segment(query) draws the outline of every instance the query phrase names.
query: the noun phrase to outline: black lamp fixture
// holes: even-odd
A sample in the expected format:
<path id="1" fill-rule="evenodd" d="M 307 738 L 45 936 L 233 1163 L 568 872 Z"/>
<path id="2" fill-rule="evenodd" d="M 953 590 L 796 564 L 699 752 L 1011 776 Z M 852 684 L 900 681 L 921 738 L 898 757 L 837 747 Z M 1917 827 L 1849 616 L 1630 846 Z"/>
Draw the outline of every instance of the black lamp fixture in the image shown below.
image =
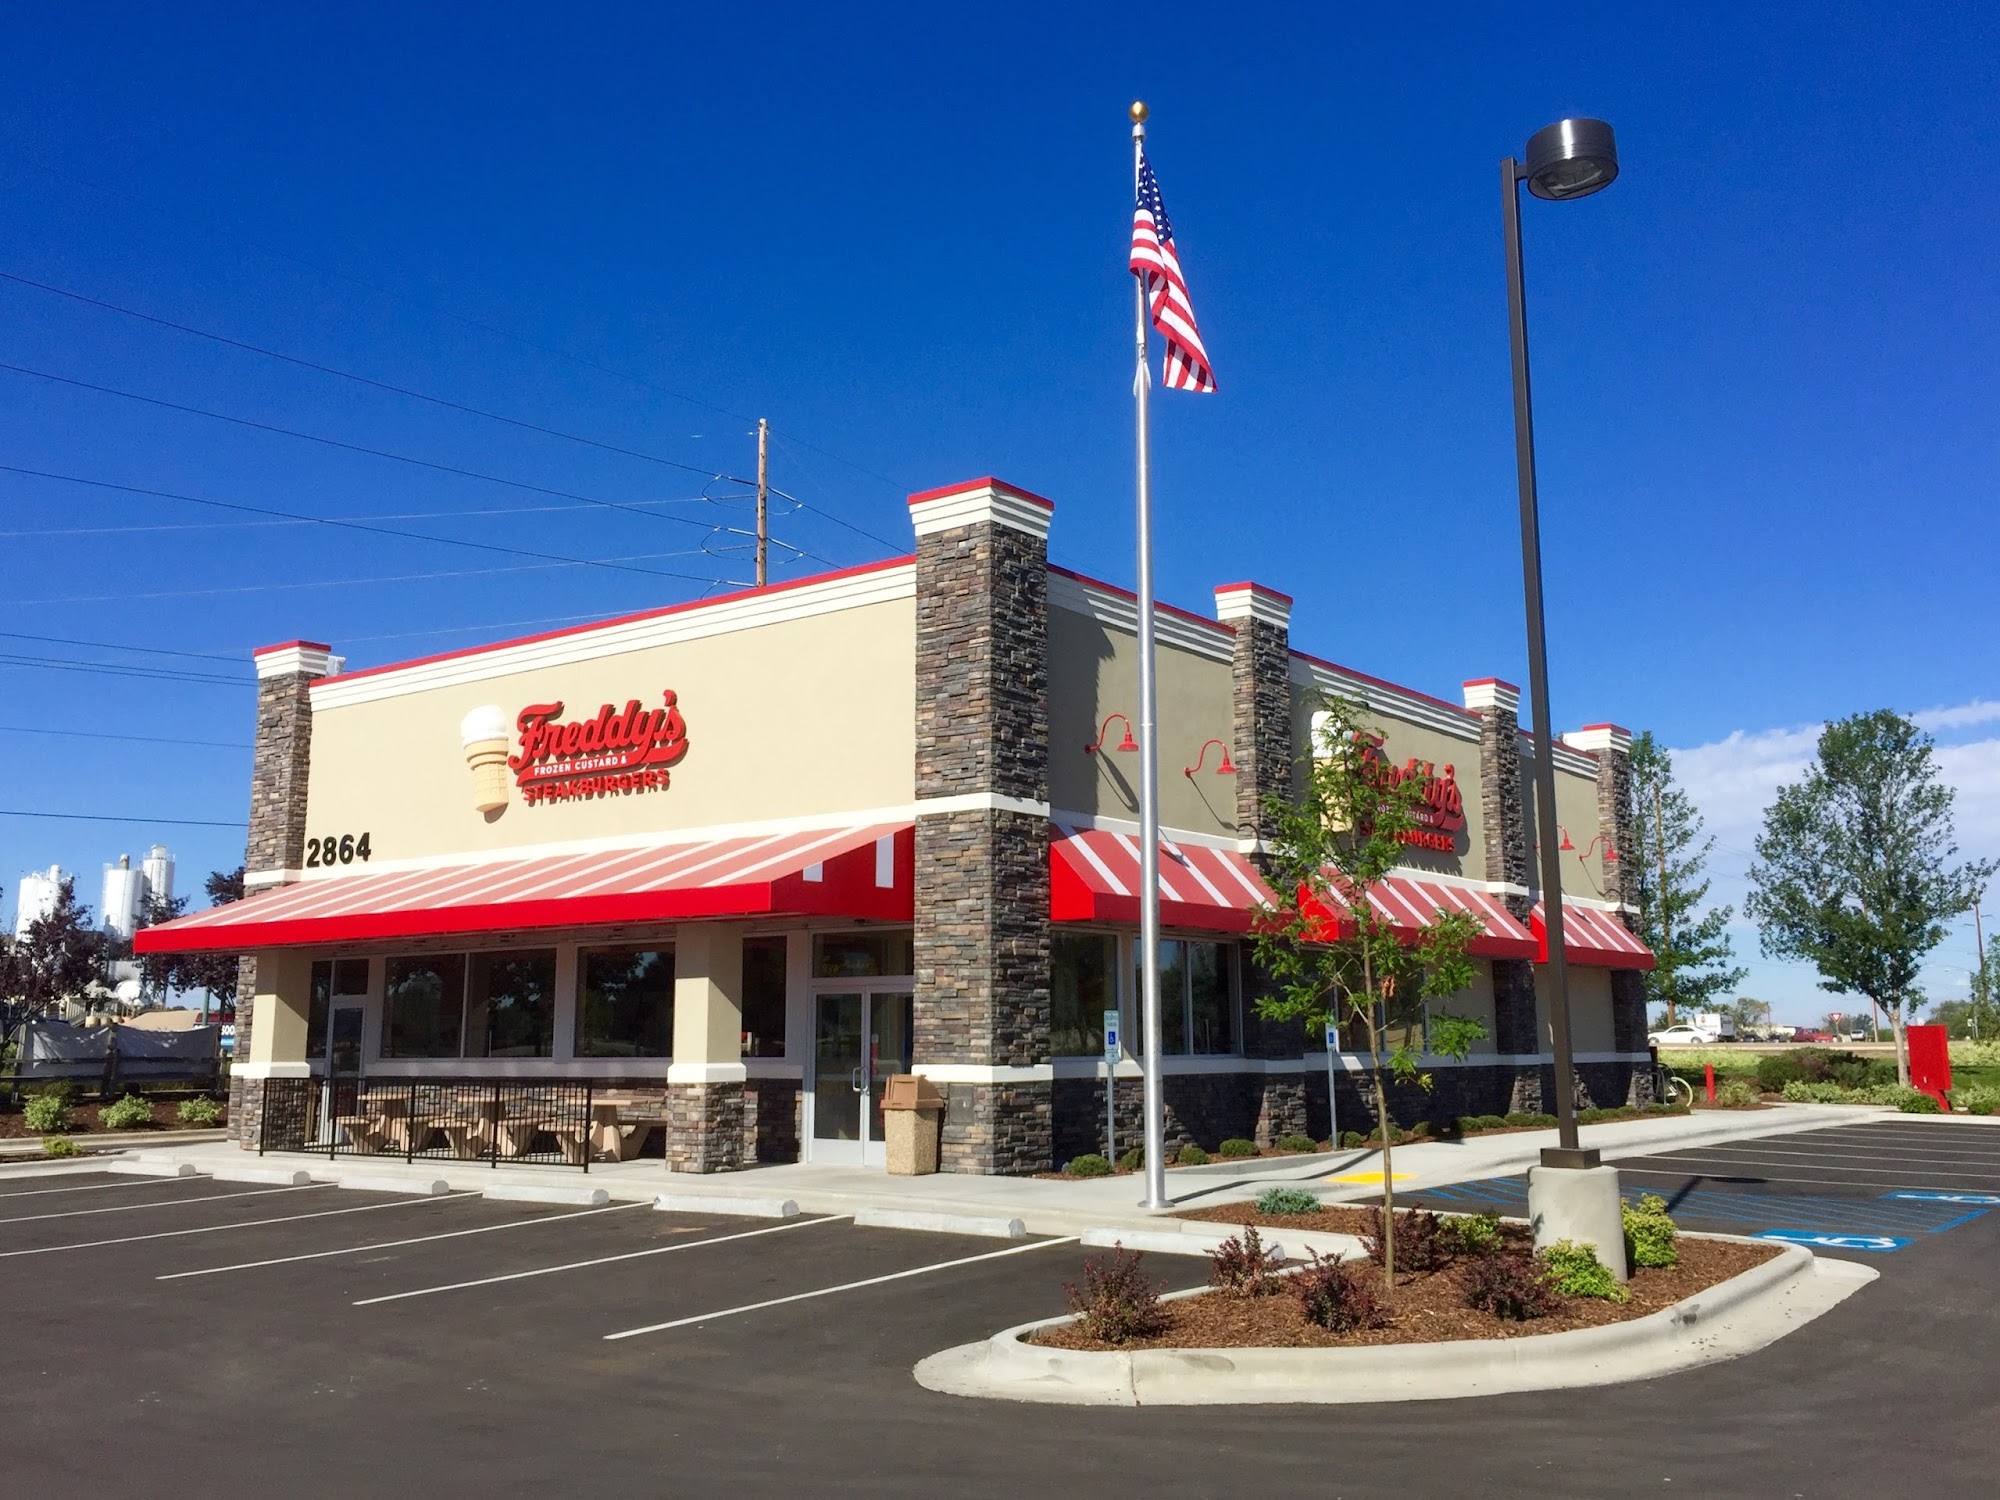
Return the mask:
<path id="1" fill-rule="evenodd" d="M 1558 121 L 1533 134 L 1527 145 L 1522 173 L 1532 194 L 1547 201 L 1585 197 L 1610 185 L 1619 172 L 1613 127 L 1599 119 L 1579 118 Z"/>

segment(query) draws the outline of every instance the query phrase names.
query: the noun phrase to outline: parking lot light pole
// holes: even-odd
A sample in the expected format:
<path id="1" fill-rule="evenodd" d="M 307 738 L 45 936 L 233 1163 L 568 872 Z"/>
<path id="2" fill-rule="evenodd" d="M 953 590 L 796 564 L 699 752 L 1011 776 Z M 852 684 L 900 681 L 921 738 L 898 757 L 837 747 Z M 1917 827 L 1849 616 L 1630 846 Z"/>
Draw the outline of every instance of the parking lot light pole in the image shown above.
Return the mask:
<path id="1" fill-rule="evenodd" d="M 1539 199 L 1585 198 L 1605 187 L 1618 175 L 1618 148 L 1603 120 L 1561 120 L 1529 138 L 1526 165 L 1510 157 L 1500 163 L 1501 217 L 1507 240 L 1507 325 L 1514 352 L 1514 459 L 1521 490 L 1521 577 L 1528 618 L 1528 696 L 1535 723 L 1535 827 L 1541 850 L 1542 922 L 1548 947 L 1549 1025 L 1555 1052 L 1557 1145 L 1541 1152 L 1543 1165 L 1553 1167 L 1596 1167 L 1597 1151 L 1582 1149 L 1576 1134 L 1575 1053 L 1570 1043 L 1569 972 L 1563 954 L 1562 855 L 1556 817 L 1555 745 L 1549 726 L 1549 656 L 1543 628 L 1541 524 L 1535 498 L 1535 417 L 1528 390 L 1528 299 L 1521 271 L 1521 184 Z"/>

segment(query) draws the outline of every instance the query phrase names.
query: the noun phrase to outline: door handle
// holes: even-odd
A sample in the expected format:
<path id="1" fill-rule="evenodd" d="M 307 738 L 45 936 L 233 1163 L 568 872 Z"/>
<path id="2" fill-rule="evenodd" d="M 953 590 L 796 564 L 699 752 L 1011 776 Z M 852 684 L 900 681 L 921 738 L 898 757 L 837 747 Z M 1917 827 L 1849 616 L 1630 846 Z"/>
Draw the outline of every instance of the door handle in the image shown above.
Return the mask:
<path id="1" fill-rule="evenodd" d="M 856 1066 L 852 1072 L 851 1079 L 853 1091 L 858 1094 L 865 1092 L 865 1086 L 862 1067 Z"/>

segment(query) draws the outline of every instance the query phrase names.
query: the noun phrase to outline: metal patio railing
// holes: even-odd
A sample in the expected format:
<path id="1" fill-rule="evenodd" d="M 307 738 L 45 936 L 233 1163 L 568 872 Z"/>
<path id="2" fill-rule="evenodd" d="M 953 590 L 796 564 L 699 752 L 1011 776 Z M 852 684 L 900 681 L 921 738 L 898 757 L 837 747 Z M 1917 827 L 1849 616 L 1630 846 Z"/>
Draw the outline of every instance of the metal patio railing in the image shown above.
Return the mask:
<path id="1" fill-rule="evenodd" d="M 322 1153 L 328 1156 L 370 1156 L 406 1160 L 431 1159 L 577 1166 L 587 1171 L 593 1156 L 617 1160 L 618 1106 L 597 1100 L 598 1087 L 586 1081 L 527 1082 L 485 1079 L 375 1079 L 276 1078 L 264 1080 L 257 1150 Z"/>

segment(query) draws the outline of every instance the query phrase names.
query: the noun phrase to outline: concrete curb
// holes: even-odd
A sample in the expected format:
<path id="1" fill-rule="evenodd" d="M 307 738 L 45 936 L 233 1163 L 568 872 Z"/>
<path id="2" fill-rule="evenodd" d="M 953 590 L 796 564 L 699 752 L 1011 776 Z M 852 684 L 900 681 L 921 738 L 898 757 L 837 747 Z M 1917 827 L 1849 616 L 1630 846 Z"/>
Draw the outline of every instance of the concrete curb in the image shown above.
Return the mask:
<path id="1" fill-rule="evenodd" d="M 950 1214 L 891 1208 L 866 1207 L 856 1211 L 852 1217 L 856 1226 L 990 1237 L 1012 1240 L 1026 1238 L 1027 1230 L 1022 1218 Z"/>
<path id="2" fill-rule="evenodd" d="M 182 1162 L 160 1162 L 136 1159 L 132 1160 L 117 1160 L 108 1163 L 98 1169 L 111 1174 L 171 1178 L 189 1178 L 202 1175 L 193 1164 Z"/>
<path id="3" fill-rule="evenodd" d="M 343 1190 L 357 1190 L 420 1196 L 442 1196 L 452 1191 L 448 1182 L 441 1179 L 406 1177 L 357 1175 L 340 1177 L 336 1185 Z"/>
<path id="4" fill-rule="evenodd" d="M 597 1207 L 610 1202 L 610 1194 L 601 1187 L 566 1187 L 499 1183 L 481 1189 L 481 1197 L 494 1201 L 579 1207 Z"/>
<path id="5" fill-rule="evenodd" d="M 308 1172 L 300 1169 L 244 1167 L 240 1168 L 218 1167 L 209 1174 L 214 1181 L 299 1186 L 311 1185 L 316 1179 Z M 191 1167 L 182 1175 L 191 1175 Z"/>
<path id="6" fill-rule="evenodd" d="M 1007 1329 L 988 1340 L 947 1350 L 917 1364 L 914 1378 L 927 1389 L 963 1396 L 1093 1406 L 1268 1404 L 1337 1404 L 1440 1399 L 1592 1386 L 1646 1379 L 1755 1352 L 1822 1314 L 1877 1277 L 1875 1270 L 1846 1261 L 1819 1260 L 1798 1246 L 1788 1246 L 1771 1260 L 1672 1307 L 1624 1324 L 1515 1338 L 1331 1349 L 1223 1349 L 1084 1352 L 1037 1347 L 1023 1342 L 1025 1334 L 1069 1320 L 1047 1319 Z"/>
<path id="7" fill-rule="evenodd" d="M 660 1211 L 784 1219 L 798 1216 L 801 1209 L 795 1200 L 789 1199 L 703 1194 L 663 1193 L 656 1196 L 653 1207 Z"/>

